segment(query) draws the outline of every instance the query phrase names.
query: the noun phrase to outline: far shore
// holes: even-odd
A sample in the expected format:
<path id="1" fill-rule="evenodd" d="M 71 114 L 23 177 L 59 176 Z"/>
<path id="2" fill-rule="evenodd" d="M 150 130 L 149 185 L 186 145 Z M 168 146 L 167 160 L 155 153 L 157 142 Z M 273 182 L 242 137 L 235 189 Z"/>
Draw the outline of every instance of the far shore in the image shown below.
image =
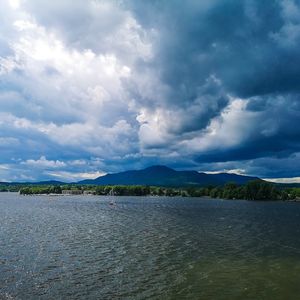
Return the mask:
<path id="1" fill-rule="evenodd" d="M 35 196 L 42 197 L 65 197 L 80 196 L 89 197 L 93 196 L 98 197 L 121 197 L 119 198 L 126 197 L 137 197 L 135 198 L 144 197 L 150 197 L 155 198 L 160 197 L 171 198 L 175 197 L 186 198 L 199 198 L 203 200 L 219 200 L 246 201 L 250 201 L 269 202 L 277 201 L 284 202 L 300 202 L 300 197 L 296 197 L 295 199 L 281 200 L 272 199 L 258 200 L 240 199 L 236 198 L 230 199 L 223 198 L 219 198 L 207 196 L 186 196 L 178 195 L 174 196 L 162 195 L 161 196 L 155 195 L 106 195 L 81 194 L 61 194 L 57 193 L 43 194 L 21 194 L 18 192 L 5 192 L 8 193 L 13 193 L 18 194 L 21 196 L 29 196 L 31 197 Z"/>
<path id="2" fill-rule="evenodd" d="M 147 196 L 186 197 L 192 197 L 212 199 L 246 200 L 257 201 L 289 201 L 296 202 L 300 201 L 300 187 L 284 187 L 276 185 L 260 180 L 254 180 L 242 185 L 230 182 L 220 186 L 195 186 L 173 187 L 133 185 L 87 185 L 81 184 L 46 185 L 0 186 L 0 191 L 5 192 L 19 192 L 20 195 L 33 195 L 42 196 L 46 195 L 50 197 L 67 196 L 81 195 L 86 196 L 94 195 L 101 196 Z"/>

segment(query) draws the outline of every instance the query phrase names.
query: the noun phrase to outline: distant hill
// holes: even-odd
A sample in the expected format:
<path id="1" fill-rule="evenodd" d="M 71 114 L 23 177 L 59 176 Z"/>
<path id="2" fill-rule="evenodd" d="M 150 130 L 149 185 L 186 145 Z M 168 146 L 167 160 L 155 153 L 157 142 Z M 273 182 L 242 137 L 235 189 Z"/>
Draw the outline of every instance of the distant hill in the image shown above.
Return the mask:
<path id="1" fill-rule="evenodd" d="M 50 180 L 48 181 L 31 182 L 0 182 L 0 185 L 47 185 L 51 186 L 58 185 L 63 185 L 67 183 L 59 181 L 54 180 Z"/>
<path id="2" fill-rule="evenodd" d="M 25 186 L 40 185 L 38 186 L 46 185 L 53 186 L 57 185 L 76 184 L 107 185 L 140 185 L 172 187 L 203 186 L 214 185 L 212 186 L 223 185 L 229 182 L 234 182 L 240 185 L 242 185 L 252 180 L 262 180 L 257 177 L 246 176 L 229 173 L 222 173 L 212 174 L 200 173 L 196 171 L 177 171 L 166 166 L 156 165 L 158 166 L 153 166 L 140 170 L 131 170 L 123 172 L 104 175 L 95 179 L 81 180 L 83 181 L 69 183 L 53 180 L 34 182 L 0 182 L 0 186 L 13 186 L 20 185 Z M 280 188 L 287 188 L 300 187 L 300 183 L 272 183 Z"/>
<path id="3" fill-rule="evenodd" d="M 51 186 L 58 185 L 62 185 L 67 183 L 59 181 L 54 180 L 50 180 L 48 181 L 33 182 L 29 183 L 29 182 L 25 184 L 38 185 L 53 185 Z"/>
<path id="4" fill-rule="evenodd" d="M 119 173 L 109 174 L 93 179 L 79 181 L 78 184 L 107 185 L 138 185 L 161 186 L 168 186 L 172 187 L 181 186 L 196 186 L 219 185 L 223 185 L 229 182 L 234 182 L 238 184 L 244 184 L 251 180 L 259 179 L 260 178 L 225 173 L 213 174 L 200 173 L 196 171 L 177 171 L 167 167 L 157 165 L 159 166 L 152 166 L 142 170 L 132 170 Z"/>
<path id="5" fill-rule="evenodd" d="M 300 183 L 296 183 L 297 182 L 293 183 L 272 183 L 278 187 L 287 188 L 300 188 Z"/>

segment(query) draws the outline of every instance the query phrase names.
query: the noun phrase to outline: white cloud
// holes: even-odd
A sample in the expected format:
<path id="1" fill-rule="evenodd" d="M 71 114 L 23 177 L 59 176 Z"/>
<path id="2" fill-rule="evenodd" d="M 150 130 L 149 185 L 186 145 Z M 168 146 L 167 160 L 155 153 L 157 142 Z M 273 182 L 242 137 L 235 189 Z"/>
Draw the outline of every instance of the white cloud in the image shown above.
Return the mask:
<path id="1" fill-rule="evenodd" d="M 87 179 L 94 179 L 101 176 L 105 175 L 106 173 L 98 171 L 94 172 L 72 172 L 62 171 L 58 171 L 56 172 L 46 172 L 46 174 L 51 176 L 52 177 L 62 180 L 73 181 L 77 181 Z"/>
<path id="2" fill-rule="evenodd" d="M 243 175 L 247 175 L 245 169 L 220 169 L 222 170 L 208 171 L 200 171 L 205 173 L 208 174 L 216 174 L 223 173 L 234 174 Z"/>
<path id="3" fill-rule="evenodd" d="M 279 183 L 286 183 L 284 184 L 293 183 L 300 183 L 300 177 L 293 177 L 289 178 L 265 178 L 263 179 L 270 182 Z"/>
<path id="4" fill-rule="evenodd" d="M 66 17 L 66 24 L 57 24 L 61 19 L 48 13 L 54 10 L 70 15 L 69 8 L 65 1 L 56 4 L 23 1 L 16 11 L 10 13 L 11 18 L 7 25 L 13 34 L 9 40 L 10 54 L 0 57 L 0 75 L 11 91 L 0 91 L 0 107 L 1 113 L 0 130 L 14 131 L 15 136 L 27 134 L 43 139 L 64 147 L 77 147 L 78 159 L 82 152 L 106 158 L 127 154 L 138 147 L 138 138 L 135 126 L 137 126 L 136 115 L 130 94 L 126 90 L 125 82 L 134 82 L 135 60 L 150 60 L 152 55 L 151 45 L 147 34 L 130 13 L 107 1 L 98 4 L 94 1 L 72 4 L 73 9 L 79 8 L 71 13 L 83 14 L 82 18 L 88 22 L 83 24 L 81 36 L 73 35 L 73 30 L 67 30 L 70 20 Z M 44 20 L 39 18 L 44 12 L 47 16 Z M 114 18 L 116 22 L 111 22 L 110 17 Z M 73 40 L 79 37 L 80 43 Z M 50 153 L 40 153 L 46 156 Z M 82 25 L 78 23 L 76 29 Z M 85 29 L 90 36 L 86 36 Z M 91 41 L 97 41 L 96 45 Z M 39 14 L 35 15 L 38 9 Z"/>
<path id="5" fill-rule="evenodd" d="M 9 0 L 9 2 L 10 6 L 14 9 L 18 9 L 20 6 L 20 0 Z"/>
<path id="6" fill-rule="evenodd" d="M 37 160 L 30 159 L 20 163 L 31 167 L 42 168 L 51 168 L 49 169 L 56 168 L 61 168 L 66 166 L 67 165 L 63 162 L 58 160 L 47 160 L 45 156 L 42 156 Z"/>
<path id="7" fill-rule="evenodd" d="M 0 169 L 3 170 L 9 170 L 9 167 L 6 165 L 0 165 Z"/>

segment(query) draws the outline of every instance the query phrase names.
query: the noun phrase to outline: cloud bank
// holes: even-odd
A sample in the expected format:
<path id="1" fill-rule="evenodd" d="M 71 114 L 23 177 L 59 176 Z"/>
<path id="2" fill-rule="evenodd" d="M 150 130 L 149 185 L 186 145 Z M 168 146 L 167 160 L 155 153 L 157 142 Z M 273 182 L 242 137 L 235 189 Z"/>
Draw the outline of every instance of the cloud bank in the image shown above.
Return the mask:
<path id="1" fill-rule="evenodd" d="M 300 3 L 292 0 L 260 1 L 256 0 L 230 1 L 219 0 L 201 1 L 190 0 L 184 1 L 125 1 L 87 0 L 70 1 L 5 0 L 0 3 L 1 26 L 0 31 L 0 180 L 23 180 L 62 179 L 70 181 L 131 168 L 139 168 L 159 163 L 180 169 L 193 169 L 201 171 L 234 171 L 268 178 L 299 177 L 300 149 L 300 68 Z"/>

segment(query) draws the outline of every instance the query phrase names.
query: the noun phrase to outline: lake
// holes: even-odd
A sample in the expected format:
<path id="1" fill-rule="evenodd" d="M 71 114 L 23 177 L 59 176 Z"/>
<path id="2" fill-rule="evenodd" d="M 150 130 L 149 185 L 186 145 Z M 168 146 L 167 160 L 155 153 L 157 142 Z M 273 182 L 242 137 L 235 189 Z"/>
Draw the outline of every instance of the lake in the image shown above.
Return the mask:
<path id="1" fill-rule="evenodd" d="M 0 299 L 206 299 L 271 299 L 299 299 L 300 291 L 300 203 L 284 202 L 257 202 L 192 198 L 140 197 L 68 196 L 21 196 L 15 193 L 0 193 Z M 109 204 L 113 197 L 115 205 Z"/>

